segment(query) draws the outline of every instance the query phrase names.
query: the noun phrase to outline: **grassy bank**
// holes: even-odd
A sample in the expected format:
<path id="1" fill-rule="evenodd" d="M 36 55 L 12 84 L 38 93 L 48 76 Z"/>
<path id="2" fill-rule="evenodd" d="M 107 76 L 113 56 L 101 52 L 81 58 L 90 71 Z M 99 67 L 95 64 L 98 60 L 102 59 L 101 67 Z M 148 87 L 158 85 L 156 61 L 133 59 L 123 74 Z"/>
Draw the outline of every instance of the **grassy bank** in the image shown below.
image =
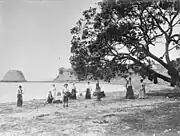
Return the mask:
<path id="1" fill-rule="evenodd" d="M 70 100 L 69 108 L 63 108 L 62 104 L 44 105 L 44 100 L 39 100 L 25 101 L 23 108 L 16 108 L 16 103 L 8 103 L 0 104 L 0 135 L 15 136 L 15 135 L 20 136 L 85 136 L 133 136 L 160 136 L 165 135 L 170 136 L 175 136 L 180 134 L 180 120 L 179 116 L 180 112 L 180 105 L 179 97 L 175 98 L 167 98 L 167 96 L 161 94 L 166 94 L 173 93 L 171 90 L 167 89 L 166 92 L 159 89 L 159 93 L 157 96 L 157 89 L 154 94 L 153 90 L 148 92 L 148 98 L 142 100 L 136 99 L 132 100 L 128 100 L 124 99 L 125 92 L 108 93 L 106 98 L 99 102 L 94 98 L 91 100 L 85 100 L 83 96 L 78 98 L 78 100 Z"/>

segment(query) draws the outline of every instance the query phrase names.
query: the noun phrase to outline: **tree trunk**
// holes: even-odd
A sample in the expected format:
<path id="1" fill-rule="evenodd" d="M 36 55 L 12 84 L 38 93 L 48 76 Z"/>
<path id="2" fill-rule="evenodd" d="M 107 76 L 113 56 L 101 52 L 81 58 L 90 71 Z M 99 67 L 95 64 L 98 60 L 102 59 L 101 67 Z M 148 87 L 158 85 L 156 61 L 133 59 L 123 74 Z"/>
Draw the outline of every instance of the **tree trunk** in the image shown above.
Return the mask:
<path id="1" fill-rule="evenodd" d="M 148 68 L 145 64 L 141 63 L 140 61 L 136 59 L 131 56 L 128 57 L 129 59 L 139 64 L 141 67 L 146 69 L 148 73 L 152 73 L 153 74 L 158 78 L 162 79 L 167 82 L 171 83 L 172 86 L 177 85 L 179 85 L 180 83 L 180 79 L 179 72 L 175 69 L 177 68 L 175 68 L 170 64 L 172 63 L 168 64 L 164 63 L 163 61 L 155 56 L 149 52 L 151 58 L 152 58 L 158 62 L 162 65 L 168 70 L 168 75 L 169 73 L 170 77 L 165 76 L 159 73 L 158 73 L 152 69 Z"/>
<path id="2" fill-rule="evenodd" d="M 175 68 L 171 65 L 169 65 L 168 72 L 168 73 L 171 77 L 172 82 L 171 80 L 172 85 L 176 85 L 179 86 L 180 79 L 179 72 L 175 69 L 177 68 Z"/>
<path id="3" fill-rule="evenodd" d="M 149 72 L 152 73 L 157 77 L 167 82 L 171 83 L 172 86 L 176 86 L 175 85 L 179 86 L 180 80 L 179 72 L 173 67 L 170 65 L 169 64 L 167 71 L 168 69 L 168 75 L 169 73 L 170 77 L 168 77 L 158 73 L 155 71 L 151 69 L 148 69 Z"/>

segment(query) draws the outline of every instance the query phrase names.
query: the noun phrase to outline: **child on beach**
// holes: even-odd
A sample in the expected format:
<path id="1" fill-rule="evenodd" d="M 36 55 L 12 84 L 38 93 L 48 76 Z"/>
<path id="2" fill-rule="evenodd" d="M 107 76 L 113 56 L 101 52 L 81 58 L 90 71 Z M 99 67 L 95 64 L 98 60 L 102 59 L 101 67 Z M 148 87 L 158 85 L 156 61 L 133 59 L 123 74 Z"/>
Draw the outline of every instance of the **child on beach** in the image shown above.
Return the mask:
<path id="1" fill-rule="evenodd" d="M 60 92 L 57 92 L 56 102 L 55 100 L 54 103 L 62 103 L 63 101 L 63 100 L 62 96 Z"/>
<path id="2" fill-rule="evenodd" d="M 49 91 L 48 96 L 46 103 L 48 103 L 48 104 L 52 103 L 53 99 L 53 97 L 51 91 Z"/>
<path id="3" fill-rule="evenodd" d="M 23 101 L 23 97 L 22 96 L 23 92 L 21 84 L 18 89 L 17 98 L 17 107 L 22 107 Z"/>

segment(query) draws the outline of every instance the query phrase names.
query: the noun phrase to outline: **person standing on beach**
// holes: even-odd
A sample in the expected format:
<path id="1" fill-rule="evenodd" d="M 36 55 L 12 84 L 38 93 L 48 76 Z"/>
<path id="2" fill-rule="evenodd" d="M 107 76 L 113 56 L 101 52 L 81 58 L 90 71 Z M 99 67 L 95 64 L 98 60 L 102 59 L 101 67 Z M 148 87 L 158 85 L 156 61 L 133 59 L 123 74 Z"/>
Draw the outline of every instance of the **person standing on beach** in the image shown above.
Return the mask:
<path id="1" fill-rule="evenodd" d="M 85 99 L 91 99 L 91 91 L 92 89 L 90 85 L 90 83 L 89 81 L 86 88 L 86 92 Z"/>
<path id="2" fill-rule="evenodd" d="M 100 101 L 101 99 L 101 88 L 99 82 L 99 80 L 97 80 L 95 92 L 96 97 L 97 95 L 97 100 Z"/>
<path id="3" fill-rule="evenodd" d="M 50 89 L 51 93 L 52 91 L 53 101 L 56 101 L 56 88 L 55 84 L 51 85 L 53 86 L 51 90 Z"/>
<path id="4" fill-rule="evenodd" d="M 76 87 L 74 82 L 73 85 L 71 93 L 71 99 L 76 99 L 76 95 L 77 91 L 76 93 Z"/>
<path id="5" fill-rule="evenodd" d="M 127 79 L 126 87 L 127 91 L 126 94 L 126 98 L 129 99 L 134 99 L 134 94 L 131 81 L 131 77 L 129 77 L 128 81 Z"/>
<path id="6" fill-rule="evenodd" d="M 70 93 L 68 88 L 68 84 L 64 84 L 64 87 L 62 92 L 63 98 L 63 107 L 68 107 L 68 101 L 69 93 Z"/>
<path id="7" fill-rule="evenodd" d="M 23 86 L 19 85 L 17 96 L 17 107 L 22 107 L 23 101 L 23 96 L 22 98 L 23 92 L 22 87 Z"/>
<path id="8" fill-rule="evenodd" d="M 140 85 L 139 97 L 140 99 L 144 99 L 145 97 L 145 82 L 144 84 L 143 79 L 141 79 L 140 82 L 141 82 Z"/>

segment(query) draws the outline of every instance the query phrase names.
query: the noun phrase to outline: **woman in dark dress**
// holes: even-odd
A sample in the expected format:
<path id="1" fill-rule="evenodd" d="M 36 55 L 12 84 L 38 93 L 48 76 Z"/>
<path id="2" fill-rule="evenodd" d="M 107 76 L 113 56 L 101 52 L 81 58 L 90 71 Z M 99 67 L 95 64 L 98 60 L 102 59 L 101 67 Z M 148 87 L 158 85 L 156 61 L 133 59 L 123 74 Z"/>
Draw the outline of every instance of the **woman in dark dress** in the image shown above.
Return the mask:
<path id="1" fill-rule="evenodd" d="M 102 97 L 101 96 L 101 88 L 99 84 L 99 81 L 97 81 L 96 86 L 95 93 L 96 91 L 97 100 L 100 101 Z"/>
<path id="2" fill-rule="evenodd" d="M 53 99 L 53 97 L 51 91 L 49 91 L 48 96 L 46 103 L 48 103 L 48 104 L 52 103 Z"/>
<path id="3" fill-rule="evenodd" d="M 22 98 L 23 91 L 22 90 L 22 86 L 19 86 L 17 96 L 17 107 L 22 107 L 23 101 L 23 96 Z"/>
<path id="4" fill-rule="evenodd" d="M 75 83 L 73 83 L 73 87 L 71 93 L 71 99 L 76 99 L 76 88 Z"/>
<path id="5" fill-rule="evenodd" d="M 126 94 L 126 98 L 129 99 L 134 99 L 134 94 L 131 81 L 131 76 L 128 81 L 127 79 L 126 87 L 127 91 Z"/>
<path id="6" fill-rule="evenodd" d="M 86 89 L 86 92 L 85 99 L 91 99 L 91 88 L 90 83 L 89 81 Z"/>

